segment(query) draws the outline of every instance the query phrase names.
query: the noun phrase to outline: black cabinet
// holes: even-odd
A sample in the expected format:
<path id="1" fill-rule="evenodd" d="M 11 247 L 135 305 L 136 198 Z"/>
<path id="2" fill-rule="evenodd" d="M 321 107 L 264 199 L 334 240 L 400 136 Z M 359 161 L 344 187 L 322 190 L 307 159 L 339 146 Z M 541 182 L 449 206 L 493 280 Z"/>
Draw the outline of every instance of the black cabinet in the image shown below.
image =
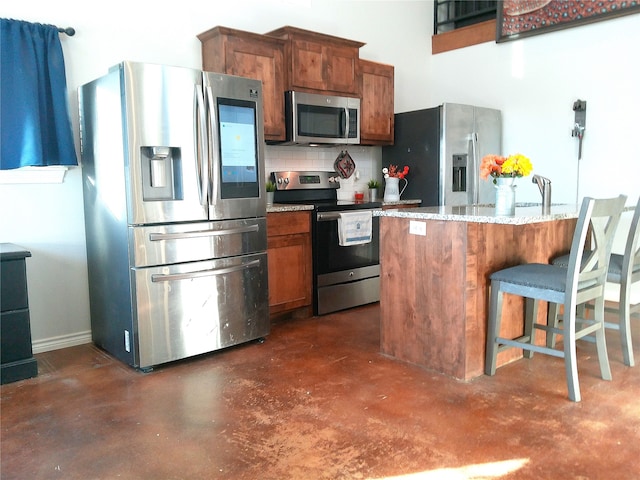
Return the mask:
<path id="1" fill-rule="evenodd" d="M 27 285 L 26 266 L 25 258 L 32 256 L 30 252 L 19 246 L 8 243 L 0 243 L 0 354 L 1 366 L 0 383 L 3 384 L 37 376 L 37 363 L 32 353 Z"/>

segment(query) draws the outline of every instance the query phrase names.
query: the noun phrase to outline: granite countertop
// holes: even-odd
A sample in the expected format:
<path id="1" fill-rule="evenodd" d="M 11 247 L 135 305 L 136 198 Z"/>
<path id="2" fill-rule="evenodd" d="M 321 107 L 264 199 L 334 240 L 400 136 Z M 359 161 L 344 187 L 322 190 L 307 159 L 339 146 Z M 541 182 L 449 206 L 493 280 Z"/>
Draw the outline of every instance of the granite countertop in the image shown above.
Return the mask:
<path id="1" fill-rule="evenodd" d="M 408 200 L 401 199 L 401 200 L 393 202 L 384 202 L 383 200 L 383 206 L 404 205 L 421 204 L 422 202 L 421 200 L 417 199 L 406 199 Z"/>
<path id="2" fill-rule="evenodd" d="M 567 204 L 552 205 L 549 212 L 543 212 L 541 204 L 527 203 L 529 204 L 516 204 L 515 215 L 507 216 L 496 215 L 494 205 L 438 206 L 432 207 L 422 207 L 407 209 L 389 209 L 376 212 L 376 216 L 385 217 L 406 218 L 416 220 L 438 220 L 483 223 L 508 224 L 518 225 L 560 220 L 564 219 L 579 218 L 579 206 Z"/>
<path id="3" fill-rule="evenodd" d="M 314 206 L 309 204 L 274 204 L 267 206 L 266 211 L 268 213 L 292 212 L 299 211 L 308 211 L 313 210 Z"/>

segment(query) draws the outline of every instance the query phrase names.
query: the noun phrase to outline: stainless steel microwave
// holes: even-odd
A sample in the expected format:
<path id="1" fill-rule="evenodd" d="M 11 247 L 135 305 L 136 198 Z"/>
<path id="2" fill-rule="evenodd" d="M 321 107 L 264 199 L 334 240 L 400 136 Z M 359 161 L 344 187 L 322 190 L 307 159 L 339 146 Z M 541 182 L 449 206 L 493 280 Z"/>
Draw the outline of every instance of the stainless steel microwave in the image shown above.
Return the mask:
<path id="1" fill-rule="evenodd" d="M 316 144 L 360 144 L 360 98 L 331 96 L 292 91 L 286 91 L 285 96 L 285 105 L 287 144 L 309 145 Z"/>

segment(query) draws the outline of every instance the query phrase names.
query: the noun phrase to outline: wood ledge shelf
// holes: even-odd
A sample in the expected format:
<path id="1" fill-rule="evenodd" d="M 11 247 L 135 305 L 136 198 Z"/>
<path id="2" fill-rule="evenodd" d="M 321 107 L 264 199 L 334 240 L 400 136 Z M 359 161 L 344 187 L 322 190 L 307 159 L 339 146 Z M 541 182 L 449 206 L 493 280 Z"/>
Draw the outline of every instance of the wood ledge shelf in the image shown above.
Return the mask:
<path id="1" fill-rule="evenodd" d="M 436 35 L 432 35 L 432 55 L 491 41 L 495 41 L 496 37 L 496 20 L 490 20 L 488 21 Z"/>

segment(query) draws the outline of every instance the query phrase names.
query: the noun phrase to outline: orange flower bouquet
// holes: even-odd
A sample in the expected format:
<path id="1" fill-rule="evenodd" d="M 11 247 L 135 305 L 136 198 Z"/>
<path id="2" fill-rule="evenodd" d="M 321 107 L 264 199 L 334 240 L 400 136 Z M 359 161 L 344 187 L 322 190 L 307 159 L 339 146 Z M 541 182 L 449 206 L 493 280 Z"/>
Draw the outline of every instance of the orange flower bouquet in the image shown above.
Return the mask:
<path id="1" fill-rule="evenodd" d="M 493 178 L 493 182 L 496 183 L 495 178 L 521 177 L 529 175 L 533 169 L 532 163 L 528 157 L 518 153 L 506 157 L 494 154 L 490 154 L 483 157 L 480 168 L 480 175 L 482 179 L 488 179 L 490 175 Z"/>
<path id="2" fill-rule="evenodd" d="M 404 179 L 406 175 L 407 175 L 409 171 L 409 166 L 404 166 L 403 170 L 398 170 L 397 165 L 389 165 L 389 167 L 382 168 L 382 172 L 385 178 L 396 177 L 400 179 Z"/>

